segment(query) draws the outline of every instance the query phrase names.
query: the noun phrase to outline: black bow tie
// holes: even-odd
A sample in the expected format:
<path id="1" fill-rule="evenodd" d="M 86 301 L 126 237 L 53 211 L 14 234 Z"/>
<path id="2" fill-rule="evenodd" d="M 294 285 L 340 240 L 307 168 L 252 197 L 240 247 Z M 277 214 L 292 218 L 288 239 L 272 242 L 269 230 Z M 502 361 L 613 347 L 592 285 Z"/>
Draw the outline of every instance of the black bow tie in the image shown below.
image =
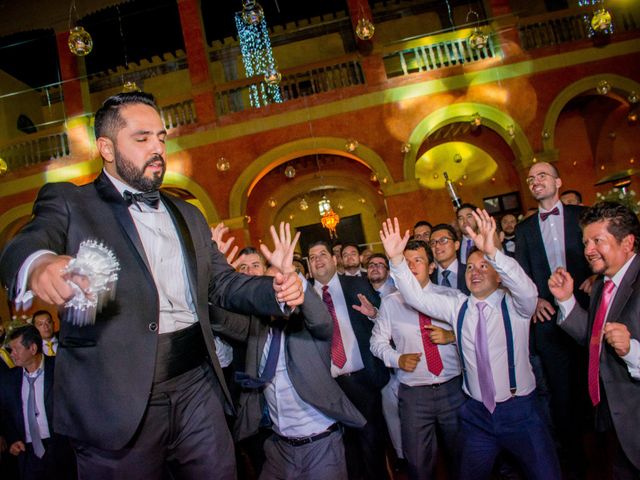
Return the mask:
<path id="1" fill-rule="evenodd" d="M 133 203 L 134 204 L 144 203 L 153 208 L 156 209 L 158 208 L 160 200 L 160 195 L 158 190 L 148 192 L 140 193 L 133 193 L 127 190 L 123 191 L 123 198 L 130 207 Z"/>
<path id="2" fill-rule="evenodd" d="M 545 212 L 540 212 L 540 217 L 542 221 L 546 221 L 547 218 L 552 215 L 559 215 L 559 211 L 558 207 L 554 207 L 551 211 Z"/>

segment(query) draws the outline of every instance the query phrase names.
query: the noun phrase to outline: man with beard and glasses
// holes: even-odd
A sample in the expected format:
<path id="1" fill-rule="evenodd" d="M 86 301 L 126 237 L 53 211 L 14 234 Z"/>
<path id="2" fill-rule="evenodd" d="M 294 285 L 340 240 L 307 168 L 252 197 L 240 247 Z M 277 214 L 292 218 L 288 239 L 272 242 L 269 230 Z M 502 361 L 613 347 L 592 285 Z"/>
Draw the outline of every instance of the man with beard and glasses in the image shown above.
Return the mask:
<path id="1" fill-rule="evenodd" d="M 223 403 L 231 401 L 216 355 L 208 311 L 209 302 L 235 312 L 281 316 L 304 301 L 302 282 L 294 273 L 272 277 L 250 277 L 234 271 L 214 244 L 205 218 L 193 205 L 158 191 L 166 171 L 166 129 L 152 96 L 143 92 L 121 93 L 107 99 L 95 116 L 96 146 L 103 160 L 103 170 L 93 183 L 77 186 L 70 183 L 53 183 L 43 186 L 35 203 L 32 219 L 8 245 L 0 258 L 0 276 L 12 300 L 25 307 L 35 295 L 43 302 L 61 306 L 74 295 L 71 280 L 86 288 L 85 278 L 69 277 L 63 272 L 82 241 L 95 238 L 110 248 L 120 263 L 115 298 L 106 304 L 91 325 L 79 326 L 62 318 L 56 369 L 54 431 L 69 436 L 77 453 L 79 477 L 92 479 L 235 478 L 233 444 L 224 418 Z"/>

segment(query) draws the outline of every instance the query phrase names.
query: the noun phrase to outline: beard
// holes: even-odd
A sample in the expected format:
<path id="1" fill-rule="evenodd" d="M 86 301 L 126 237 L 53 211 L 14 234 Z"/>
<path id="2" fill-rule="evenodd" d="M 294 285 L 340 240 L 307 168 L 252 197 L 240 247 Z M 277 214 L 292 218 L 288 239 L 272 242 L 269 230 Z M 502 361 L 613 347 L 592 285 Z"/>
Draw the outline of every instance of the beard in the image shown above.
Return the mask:
<path id="1" fill-rule="evenodd" d="M 123 181 L 132 187 L 142 192 L 148 192 L 158 190 L 162 184 L 164 175 L 166 171 L 166 164 L 163 158 L 159 155 L 155 155 L 144 163 L 143 168 L 139 168 L 119 151 L 116 146 L 115 151 L 115 161 L 116 171 Z M 145 171 L 148 165 L 158 161 L 162 162 L 162 172 L 154 172 L 152 177 L 145 176 Z"/>

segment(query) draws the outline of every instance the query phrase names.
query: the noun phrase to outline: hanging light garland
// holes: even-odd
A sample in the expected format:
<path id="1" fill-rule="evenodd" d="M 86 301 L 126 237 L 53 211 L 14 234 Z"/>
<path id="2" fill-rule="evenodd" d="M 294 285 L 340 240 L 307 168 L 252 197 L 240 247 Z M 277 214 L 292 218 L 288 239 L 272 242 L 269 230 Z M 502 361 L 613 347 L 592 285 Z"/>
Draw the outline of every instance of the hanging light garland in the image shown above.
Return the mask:
<path id="1" fill-rule="evenodd" d="M 282 103 L 282 98 L 279 86 L 281 79 L 273 54 L 267 26 L 262 7 L 254 0 L 243 0 L 243 11 L 235 13 L 235 19 L 246 76 L 250 78 L 259 75 L 263 76 L 263 82 L 257 85 L 251 85 L 249 89 L 250 103 L 252 107 L 257 108 L 272 103 Z"/>

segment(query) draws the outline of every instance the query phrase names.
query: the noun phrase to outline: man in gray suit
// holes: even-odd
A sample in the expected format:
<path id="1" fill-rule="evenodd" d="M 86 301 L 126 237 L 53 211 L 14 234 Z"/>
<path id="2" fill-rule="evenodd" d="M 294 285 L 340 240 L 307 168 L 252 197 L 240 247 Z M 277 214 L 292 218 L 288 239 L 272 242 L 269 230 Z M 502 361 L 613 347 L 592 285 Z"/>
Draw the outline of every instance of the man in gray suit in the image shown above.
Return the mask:
<path id="1" fill-rule="evenodd" d="M 260 475 L 260 479 L 291 478 L 315 480 L 324 479 L 331 480 L 348 478 L 340 423 L 357 428 L 364 426 L 366 420 L 351 403 L 330 374 L 330 349 L 332 334 L 332 320 L 322 301 L 312 289 L 308 289 L 299 311 L 283 322 L 264 316 L 247 316 L 230 313 L 215 307 L 211 310 L 214 331 L 218 334 L 247 344 L 245 371 L 236 375 L 242 388 L 234 434 L 237 441 L 241 441 L 258 433 L 260 427 L 270 427 L 274 433 L 264 442 L 265 461 Z M 266 273 L 265 260 L 255 248 L 247 247 L 241 251 L 239 257 L 234 263 L 239 271 L 247 270 L 250 275 L 260 276 Z M 280 267 L 272 256 L 265 251 L 273 263 L 271 270 Z"/>
<path id="2" fill-rule="evenodd" d="M 589 348 L 588 373 L 588 388 L 592 403 L 596 409 L 596 425 L 598 430 L 608 432 L 612 444 L 616 449 L 613 465 L 613 479 L 640 479 L 640 358 L 640 259 L 637 255 L 640 248 L 640 223 L 636 215 L 624 206 L 609 202 L 601 202 L 585 211 L 580 220 L 585 248 L 585 256 L 597 278 L 594 284 L 588 311 L 581 307 L 573 295 L 574 279 L 564 268 L 558 268 L 551 276 L 548 283 L 551 292 L 558 302 L 562 314 L 557 323 L 577 341 Z"/>

